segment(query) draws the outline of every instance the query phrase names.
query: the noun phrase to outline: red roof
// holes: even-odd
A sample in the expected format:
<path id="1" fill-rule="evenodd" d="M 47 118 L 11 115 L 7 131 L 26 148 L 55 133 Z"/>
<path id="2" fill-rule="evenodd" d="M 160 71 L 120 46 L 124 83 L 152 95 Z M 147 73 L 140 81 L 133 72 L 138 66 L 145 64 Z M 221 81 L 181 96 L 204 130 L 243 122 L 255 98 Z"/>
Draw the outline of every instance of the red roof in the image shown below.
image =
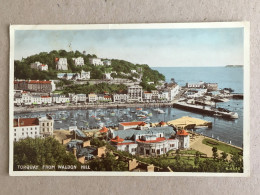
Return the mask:
<path id="1" fill-rule="evenodd" d="M 148 140 L 146 141 L 137 139 L 136 141 L 138 142 L 147 143 L 155 143 L 160 142 L 166 140 L 166 138 L 162 137 L 157 137 L 156 140 Z"/>
<path id="2" fill-rule="evenodd" d="M 135 121 L 133 122 L 124 122 L 120 123 L 121 125 L 126 126 L 136 126 L 134 125 L 138 126 L 142 124 L 144 122 L 142 121 Z"/>
<path id="3" fill-rule="evenodd" d="M 104 127 L 100 130 L 99 131 L 100 133 L 104 133 L 108 132 L 108 129 L 105 127 Z"/>
<path id="4" fill-rule="evenodd" d="M 116 138 L 110 140 L 110 141 L 115 142 L 119 143 L 117 142 L 123 142 L 125 140 L 123 139 L 118 136 L 114 137 Z"/>
<path id="5" fill-rule="evenodd" d="M 29 81 L 29 84 L 51 84 L 51 81 L 40 81 L 33 80 Z"/>
<path id="6" fill-rule="evenodd" d="M 139 126 L 145 126 L 147 124 L 145 122 L 141 122 L 143 123 L 139 124 Z"/>
<path id="7" fill-rule="evenodd" d="M 109 95 L 104 95 L 104 98 L 111 98 L 111 96 Z"/>
<path id="8" fill-rule="evenodd" d="M 179 130 L 177 133 L 177 135 L 186 136 L 190 134 L 184 130 Z"/>
<path id="9" fill-rule="evenodd" d="M 126 142 L 122 143 L 118 143 L 115 145 L 126 145 L 135 144 L 135 142 Z"/>
<path id="10" fill-rule="evenodd" d="M 19 121 L 19 125 L 20 127 L 27 126 L 34 126 L 39 125 L 39 121 L 38 118 L 20 118 Z M 14 119 L 13 121 L 13 125 L 14 127 L 18 127 L 18 119 Z"/>
<path id="11" fill-rule="evenodd" d="M 166 122 L 162 121 L 158 124 L 163 125 L 167 125 Z"/>
<path id="12" fill-rule="evenodd" d="M 43 66 L 47 66 L 44 64 L 40 65 Z"/>
<path id="13" fill-rule="evenodd" d="M 59 58 L 55 58 L 55 62 L 59 61 Z"/>

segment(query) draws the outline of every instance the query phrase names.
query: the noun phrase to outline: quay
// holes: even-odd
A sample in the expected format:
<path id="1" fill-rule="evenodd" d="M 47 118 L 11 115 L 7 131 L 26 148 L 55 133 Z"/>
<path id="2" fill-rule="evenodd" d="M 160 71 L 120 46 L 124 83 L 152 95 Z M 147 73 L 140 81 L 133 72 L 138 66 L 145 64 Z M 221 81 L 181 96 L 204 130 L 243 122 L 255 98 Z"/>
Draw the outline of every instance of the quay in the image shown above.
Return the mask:
<path id="1" fill-rule="evenodd" d="M 154 107 L 172 107 L 172 103 L 131 103 L 133 104 L 128 103 L 126 104 L 94 104 L 74 105 L 68 105 L 64 106 L 58 105 L 54 106 L 42 107 L 33 108 L 23 107 L 14 107 L 14 114 L 24 113 L 43 112 L 53 111 L 70 110 L 78 110 L 97 109 L 104 108 L 111 109 L 135 107 L 151 108 Z"/>
<path id="2" fill-rule="evenodd" d="M 220 111 L 220 110 L 205 106 L 196 105 L 186 104 L 188 103 L 178 102 L 180 103 L 175 103 L 173 104 L 173 108 L 177 108 L 192 112 L 203 114 L 211 115 L 216 116 L 218 116 L 230 119 L 234 119 L 238 118 L 238 114 L 234 112 L 232 112 Z"/>
<path id="3" fill-rule="evenodd" d="M 212 122 L 209 122 L 201 119 L 189 117 L 190 116 L 183 116 L 183 117 L 173 120 L 167 122 L 167 124 L 176 128 L 177 129 L 192 129 L 202 127 L 207 127 L 211 128 L 212 126 Z"/>

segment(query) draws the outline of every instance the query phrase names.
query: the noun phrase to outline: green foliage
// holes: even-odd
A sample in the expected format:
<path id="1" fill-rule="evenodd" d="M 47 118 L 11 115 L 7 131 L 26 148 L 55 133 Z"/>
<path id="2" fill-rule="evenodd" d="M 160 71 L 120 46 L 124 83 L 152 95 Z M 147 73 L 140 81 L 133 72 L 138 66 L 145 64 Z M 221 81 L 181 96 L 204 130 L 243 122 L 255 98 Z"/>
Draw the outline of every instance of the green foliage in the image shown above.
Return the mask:
<path id="1" fill-rule="evenodd" d="M 124 159 L 118 158 L 120 159 L 116 159 L 114 155 L 107 152 L 105 156 L 106 157 L 101 158 L 97 158 L 89 162 L 90 169 L 94 171 L 127 171 L 127 163 L 122 160 Z"/>
<path id="2" fill-rule="evenodd" d="M 101 147 L 106 145 L 106 143 L 105 142 L 100 140 L 97 138 L 93 138 L 92 140 L 91 138 L 90 144 L 94 146 Z"/>
<path id="3" fill-rule="evenodd" d="M 213 141 L 217 143 L 217 145 L 210 144 L 211 141 L 212 143 L 212 140 L 208 138 L 204 138 L 202 141 L 202 143 L 208 145 L 212 147 L 217 147 L 218 150 L 221 150 L 225 152 L 230 154 L 236 152 L 234 153 L 238 153 L 242 155 L 242 150 L 231 146 L 227 144 L 221 142 L 215 141 Z"/>
<path id="4" fill-rule="evenodd" d="M 14 170 L 18 170 L 17 167 L 19 165 L 37 165 L 41 168 L 42 165 L 75 165 L 79 164 L 72 153 L 67 154 L 65 149 L 63 145 L 61 144 L 56 140 L 53 138 L 49 137 L 44 139 L 36 138 L 37 139 L 28 138 L 21 140 L 17 142 L 14 142 Z"/>
<path id="5" fill-rule="evenodd" d="M 120 85 L 115 84 L 101 83 L 98 84 L 90 85 L 91 84 L 79 85 L 74 85 L 67 87 L 64 88 L 63 92 L 64 94 L 73 93 L 79 94 L 80 93 L 86 94 L 93 93 L 99 93 L 103 94 L 105 90 L 111 94 L 112 93 L 117 93 L 121 91 L 125 91 L 126 93 L 127 87 L 123 84 L 118 84 Z"/>
<path id="6" fill-rule="evenodd" d="M 213 147 L 212 149 L 213 155 L 214 160 L 218 158 L 218 154 L 217 151 L 218 151 L 217 147 Z"/>

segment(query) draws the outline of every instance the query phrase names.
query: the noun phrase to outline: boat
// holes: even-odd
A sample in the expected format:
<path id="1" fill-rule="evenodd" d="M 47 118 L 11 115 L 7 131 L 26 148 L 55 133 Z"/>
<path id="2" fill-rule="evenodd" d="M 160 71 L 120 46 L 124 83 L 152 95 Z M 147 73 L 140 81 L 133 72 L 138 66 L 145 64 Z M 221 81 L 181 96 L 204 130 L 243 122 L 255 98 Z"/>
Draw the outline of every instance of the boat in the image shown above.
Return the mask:
<path id="1" fill-rule="evenodd" d="M 147 116 L 140 114 L 136 116 L 138 117 L 142 117 L 142 118 Z"/>
<path id="2" fill-rule="evenodd" d="M 159 109 L 158 112 L 160 114 L 164 114 L 165 112 L 164 111 Z"/>
<path id="3" fill-rule="evenodd" d="M 95 120 L 99 121 L 102 120 L 98 117 L 96 117 Z"/>
<path id="4" fill-rule="evenodd" d="M 135 109 L 141 111 L 143 109 L 141 108 L 137 108 Z"/>
<path id="5" fill-rule="evenodd" d="M 149 113 L 148 116 L 151 117 L 154 115 L 151 113 Z"/>

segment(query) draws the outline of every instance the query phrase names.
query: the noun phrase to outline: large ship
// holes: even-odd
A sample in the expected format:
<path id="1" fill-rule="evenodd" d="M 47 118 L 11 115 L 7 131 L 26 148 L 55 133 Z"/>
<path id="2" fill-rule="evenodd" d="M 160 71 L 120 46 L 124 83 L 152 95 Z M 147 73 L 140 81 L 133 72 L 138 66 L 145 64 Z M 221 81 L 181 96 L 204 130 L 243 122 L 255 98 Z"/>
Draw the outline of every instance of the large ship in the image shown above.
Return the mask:
<path id="1" fill-rule="evenodd" d="M 222 117 L 232 119 L 237 119 L 238 117 L 238 113 L 229 111 L 229 110 L 222 108 L 216 108 L 208 106 L 203 106 L 195 104 L 190 104 L 183 102 L 177 102 L 179 103 L 174 103 L 173 106 L 175 108 L 177 108 L 189 111 L 198 113 L 205 114 Z"/>

